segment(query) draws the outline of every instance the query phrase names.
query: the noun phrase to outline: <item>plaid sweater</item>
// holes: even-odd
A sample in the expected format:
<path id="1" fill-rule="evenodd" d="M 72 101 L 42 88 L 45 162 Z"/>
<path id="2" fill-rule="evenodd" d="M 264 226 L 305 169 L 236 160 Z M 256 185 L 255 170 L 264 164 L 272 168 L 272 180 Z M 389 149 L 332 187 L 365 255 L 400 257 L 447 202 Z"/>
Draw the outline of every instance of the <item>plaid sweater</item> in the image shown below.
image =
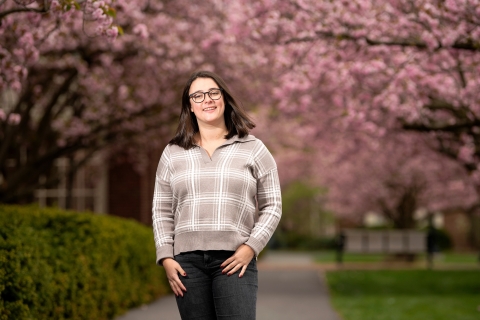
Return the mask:
<path id="1" fill-rule="evenodd" d="M 251 135 L 241 138 L 233 137 L 216 149 L 211 158 L 204 149 L 199 146 L 186 150 L 176 145 L 168 145 L 164 150 L 157 169 L 152 211 L 157 263 L 164 258 L 173 256 L 183 252 L 198 250 L 235 250 L 242 244 L 247 244 L 254 250 L 256 255 L 263 249 L 272 235 L 281 217 L 281 194 L 276 164 L 272 156 L 263 143 Z M 258 216 L 255 212 L 258 204 Z"/>

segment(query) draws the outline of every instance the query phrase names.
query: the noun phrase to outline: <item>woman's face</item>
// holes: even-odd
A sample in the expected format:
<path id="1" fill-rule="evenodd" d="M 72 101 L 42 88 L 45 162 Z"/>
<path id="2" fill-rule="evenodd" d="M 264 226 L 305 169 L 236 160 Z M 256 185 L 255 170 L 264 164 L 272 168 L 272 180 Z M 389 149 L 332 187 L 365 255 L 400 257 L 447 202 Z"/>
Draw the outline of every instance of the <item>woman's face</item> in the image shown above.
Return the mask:
<path id="1" fill-rule="evenodd" d="M 224 115 L 225 107 L 223 93 L 219 96 L 214 94 L 215 90 L 220 88 L 212 78 L 198 78 L 193 81 L 190 87 L 189 95 L 196 93 L 199 98 L 204 98 L 202 102 L 196 102 L 190 97 L 190 102 L 191 110 L 196 116 L 199 126 L 203 124 L 218 126 L 225 125 Z M 210 90 L 213 99 L 206 93 Z M 219 100 L 214 100 L 216 97 Z"/>

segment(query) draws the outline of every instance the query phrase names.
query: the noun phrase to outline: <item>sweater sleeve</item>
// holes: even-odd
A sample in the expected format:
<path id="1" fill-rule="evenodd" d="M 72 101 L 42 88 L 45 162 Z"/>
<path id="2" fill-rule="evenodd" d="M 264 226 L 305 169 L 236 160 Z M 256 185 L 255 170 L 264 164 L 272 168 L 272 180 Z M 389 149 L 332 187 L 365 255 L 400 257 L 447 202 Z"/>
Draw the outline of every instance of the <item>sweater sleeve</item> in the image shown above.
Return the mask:
<path id="1" fill-rule="evenodd" d="M 245 243 L 252 248 L 257 256 L 266 245 L 273 234 L 280 220 L 282 212 L 282 205 L 280 185 L 276 164 L 271 154 L 262 142 L 258 140 L 259 144 L 259 148 L 255 151 L 254 160 L 255 163 L 253 172 L 257 180 L 257 200 L 259 212 L 259 218 L 252 231 L 249 238 Z"/>
<path id="2" fill-rule="evenodd" d="M 169 146 L 167 146 L 164 151 L 161 157 L 156 171 L 155 186 L 153 198 L 152 211 L 153 228 L 156 251 L 156 263 L 160 264 L 161 259 L 169 257 L 173 258 L 174 217 L 173 202 L 173 195 L 170 184 L 171 172 L 169 165 L 170 161 Z"/>

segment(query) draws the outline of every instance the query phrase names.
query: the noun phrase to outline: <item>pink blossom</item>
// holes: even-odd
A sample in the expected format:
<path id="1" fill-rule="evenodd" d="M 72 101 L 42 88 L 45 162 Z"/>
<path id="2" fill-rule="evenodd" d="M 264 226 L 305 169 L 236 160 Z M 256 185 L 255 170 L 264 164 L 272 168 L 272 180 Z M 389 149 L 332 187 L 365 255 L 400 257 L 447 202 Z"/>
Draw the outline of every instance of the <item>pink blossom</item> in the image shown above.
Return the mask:
<path id="1" fill-rule="evenodd" d="M 123 100 L 127 98 L 128 94 L 128 90 L 129 91 L 127 86 L 123 85 L 121 85 L 118 90 L 118 92 L 119 98 Z"/>
<path id="2" fill-rule="evenodd" d="M 10 84 L 10 88 L 16 92 L 20 92 L 22 87 L 21 83 L 19 82 L 21 81 L 14 81 Z"/>
<path id="3" fill-rule="evenodd" d="M 116 39 L 118 35 L 118 28 L 115 26 L 112 27 L 106 30 L 106 34 L 108 37 L 110 41 L 112 41 Z"/>
<path id="4" fill-rule="evenodd" d="M 11 125 L 18 125 L 20 123 L 21 119 L 21 118 L 20 114 L 12 113 L 10 113 L 8 117 L 8 123 Z"/>
<path id="5" fill-rule="evenodd" d="M 95 9 L 92 13 L 92 17 L 95 19 L 103 19 L 105 16 L 104 11 L 100 8 Z"/>
<path id="6" fill-rule="evenodd" d="M 141 38 L 144 39 L 148 38 L 149 34 L 148 29 L 146 25 L 142 23 L 141 23 L 137 25 L 133 28 L 133 33 L 137 35 Z"/>
<path id="7" fill-rule="evenodd" d="M 474 161 L 473 154 L 474 154 L 474 150 L 470 147 L 468 146 L 465 146 L 461 147 L 458 154 L 458 158 L 462 161 L 467 162 L 465 163 L 470 163 Z"/>
<path id="8" fill-rule="evenodd" d="M 92 4 L 94 8 L 100 8 L 104 6 L 105 6 L 105 2 L 103 1 L 94 1 L 96 2 L 92 2 L 94 3 Z"/>
<path id="9" fill-rule="evenodd" d="M 50 4 L 50 8 L 54 10 L 57 9 L 61 8 L 60 2 L 57 0 L 52 0 Z"/>

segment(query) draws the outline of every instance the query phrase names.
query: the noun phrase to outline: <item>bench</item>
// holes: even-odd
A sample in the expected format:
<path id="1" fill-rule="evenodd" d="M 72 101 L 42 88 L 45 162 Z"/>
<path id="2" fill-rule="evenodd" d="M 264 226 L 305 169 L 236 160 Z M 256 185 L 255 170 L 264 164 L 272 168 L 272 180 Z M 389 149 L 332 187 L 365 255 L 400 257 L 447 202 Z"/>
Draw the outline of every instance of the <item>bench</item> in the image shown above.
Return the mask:
<path id="1" fill-rule="evenodd" d="M 337 243 L 337 262 L 343 263 L 343 256 L 344 252 L 365 254 L 370 253 L 379 254 L 377 253 L 400 255 L 412 255 L 421 253 L 425 253 L 429 254 L 431 250 L 428 250 L 427 236 L 427 232 L 415 230 L 379 230 L 357 229 L 344 229 L 339 235 Z"/>

